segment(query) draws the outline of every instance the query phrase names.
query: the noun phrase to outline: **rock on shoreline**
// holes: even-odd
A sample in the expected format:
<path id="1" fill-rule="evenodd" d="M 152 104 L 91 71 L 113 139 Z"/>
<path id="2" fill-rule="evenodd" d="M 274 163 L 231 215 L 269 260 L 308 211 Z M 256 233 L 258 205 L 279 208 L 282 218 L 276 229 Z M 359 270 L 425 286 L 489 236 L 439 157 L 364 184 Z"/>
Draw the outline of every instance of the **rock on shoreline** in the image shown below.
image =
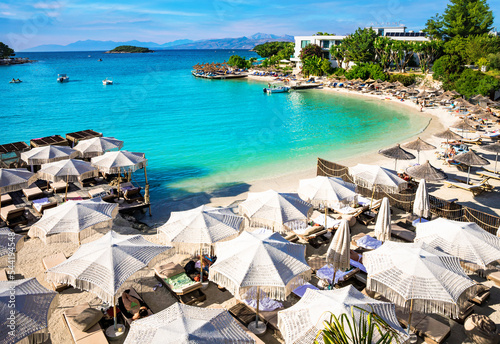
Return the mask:
<path id="1" fill-rule="evenodd" d="M 0 65 L 9 65 L 22 64 L 36 62 L 36 60 L 30 60 L 27 58 L 8 58 L 6 59 L 0 59 Z"/>

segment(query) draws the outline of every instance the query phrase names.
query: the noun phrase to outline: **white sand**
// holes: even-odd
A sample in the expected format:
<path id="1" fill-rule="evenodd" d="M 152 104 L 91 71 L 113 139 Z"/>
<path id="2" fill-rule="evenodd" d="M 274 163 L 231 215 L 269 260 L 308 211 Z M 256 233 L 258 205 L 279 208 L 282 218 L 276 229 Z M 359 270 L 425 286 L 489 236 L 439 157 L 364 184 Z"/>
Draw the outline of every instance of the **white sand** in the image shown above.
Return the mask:
<path id="1" fill-rule="evenodd" d="M 44 277 L 44 270 L 41 262 L 43 258 L 62 251 L 67 257 L 74 253 L 78 246 L 71 244 L 55 244 L 45 245 L 38 239 L 29 239 L 18 256 L 16 272 L 26 278 L 35 277 L 44 285 L 50 287 Z M 71 338 L 62 318 L 62 312 L 70 307 L 87 302 L 94 306 L 100 305 L 101 301 L 90 293 L 69 288 L 62 292 L 59 298 L 59 306 L 50 320 L 49 327 L 53 343 L 71 343 Z M 158 312 L 176 302 L 175 298 L 163 288 L 152 289 L 158 282 L 154 277 L 152 270 L 147 269 L 125 283 L 125 287 L 133 287 L 141 293 L 154 312 Z M 469 192 L 455 189 L 447 189 L 437 184 L 431 186 L 432 194 L 446 199 L 458 198 L 460 203 L 472 206 L 491 213 L 500 214 L 500 199 L 498 191 L 486 193 L 474 199 Z M 271 188 L 278 191 L 293 192 L 297 190 L 299 180 L 305 178 L 313 178 L 316 174 L 316 166 L 311 166 L 305 170 L 289 174 L 285 174 L 261 180 L 249 181 L 251 192 L 265 191 Z M 429 125 L 419 137 L 439 147 L 441 141 L 431 135 L 457 120 L 444 110 L 434 109 L 420 113 L 416 105 L 409 101 L 401 102 L 393 100 L 387 100 L 399 107 L 403 107 L 416 116 L 421 115 L 428 116 L 431 120 Z M 393 169 L 394 162 L 373 152 L 366 152 L 366 155 L 356 157 L 337 162 L 351 167 L 358 162 L 376 164 Z M 496 323 L 500 323 L 500 315 L 498 302 L 500 298 L 500 290 L 494 286 L 491 291 L 492 296 L 486 305 L 481 307 L 475 306 L 476 313 L 486 314 L 492 318 Z M 205 307 L 215 303 L 227 305 L 236 302 L 228 292 L 221 292 L 212 284 L 205 292 L 208 300 L 199 306 Z M 458 171 L 453 167 L 446 166 L 436 159 L 434 151 L 421 152 L 420 161 L 427 159 L 435 166 L 443 168 L 446 173 L 452 178 L 456 176 L 465 177 L 464 173 Z M 113 229 L 122 234 L 140 234 L 137 230 L 130 228 L 130 224 L 119 216 L 115 221 Z M 236 200 L 242 200 L 246 198 L 247 192 L 230 197 L 212 198 L 211 205 L 225 206 Z M 463 328 L 450 320 L 453 327 L 452 335 L 446 343 L 458 343 L 465 342 Z M 340 92 L 352 97 L 366 97 L 383 98 L 379 96 L 361 95 L 341 89 L 324 88 L 315 92 Z M 315 250 L 308 246 L 307 255 L 323 255 L 326 248 L 324 244 L 319 250 Z M 263 339 L 267 343 L 274 343 L 281 342 L 269 331 Z M 353 233 L 368 231 L 374 229 L 357 224 L 353 229 Z M 156 242 L 155 229 L 148 233 L 144 233 L 147 239 Z M 175 262 L 185 261 L 186 256 L 175 256 Z M 476 277 L 474 278 L 492 287 L 492 282 L 487 282 L 483 279 Z M 414 161 L 399 162 L 400 167 L 406 166 Z M 500 186 L 497 180 L 490 183 L 496 187 Z M 260 80 L 268 81 L 261 77 L 250 77 Z M 479 146 L 478 151 L 483 152 Z M 477 176 L 472 177 L 478 181 Z"/>

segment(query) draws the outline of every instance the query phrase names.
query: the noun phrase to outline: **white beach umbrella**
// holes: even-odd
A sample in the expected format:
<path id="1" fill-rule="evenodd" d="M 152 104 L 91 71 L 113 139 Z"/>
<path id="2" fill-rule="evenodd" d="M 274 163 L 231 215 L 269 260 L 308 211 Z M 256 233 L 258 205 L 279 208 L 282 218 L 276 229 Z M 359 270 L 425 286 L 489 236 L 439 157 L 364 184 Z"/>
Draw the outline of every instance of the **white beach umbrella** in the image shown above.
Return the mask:
<path id="1" fill-rule="evenodd" d="M 66 146 L 62 146 L 48 145 L 50 146 L 37 147 L 25 152 L 21 152 L 21 159 L 31 166 L 54 162 L 67 159 L 71 159 L 77 157 L 78 152 L 71 148 Z"/>
<path id="2" fill-rule="evenodd" d="M 500 260 L 500 238 L 486 231 L 473 222 L 462 222 L 450 220 L 442 218 L 438 218 L 434 220 L 417 225 L 416 236 L 415 241 L 421 241 L 432 247 L 462 260 L 464 267 L 471 270 L 488 269 L 488 265 Z"/>
<path id="3" fill-rule="evenodd" d="M 91 158 L 91 162 L 92 166 L 96 167 L 100 172 L 107 174 L 117 174 L 123 171 L 130 172 L 134 172 L 139 169 L 143 168 L 147 166 L 147 160 L 145 157 L 144 153 L 138 153 L 126 151 L 117 151 L 115 152 L 108 152 L 103 155 Z"/>
<path id="4" fill-rule="evenodd" d="M 243 217 L 235 215 L 229 208 L 215 208 L 203 205 L 194 209 L 178 212 L 172 212 L 168 222 L 158 228 L 158 237 L 162 243 L 173 245 L 179 253 L 200 254 L 200 262 L 203 261 L 202 254 L 211 254 L 215 243 L 231 239 L 239 235 L 242 225 Z M 203 267 L 201 265 L 200 272 L 200 281 L 203 281 L 202 276 L 202 271 Z"/>
<path id="5" fill-rule="evenodd" d="M 311 179 L 304 179 L 299 182 L 298 194 L 301 199 L 312 204 L 314 207 L 324 206 L 325 210 L 325 223 L 327 222 L 328 208 L 348 202 L 352 202 L 357 198 L 357 194 L 355 191 L 357 185 L 346 182 L 339 178 L 320 176 L 316 177 Z"/>
<path id="6" fill-rule="evenodd" d="M 312 213 L 312 205 L 302 200 L 293 194 L 279 193 L 273 190 L 255 193 L 250 192 L 246 200 L 239 204 L 239 213 L 245 217 L 249 226 L 270 228 L 280 232 L 284 232 L 289 230 L 287 223 L 295 221 L 306 221 Z"/>
<path id="7" fill-rule="evenodd" d="M 459 259 L 434 249 L 423 242 L 411 243 L 403 243 L 387 241 L 380 248 L 363 254 L 363 262 L 368 272 L 367 289 L 381 294 L 410 313 L 408 329 L 411 325 L 411 315 L 413 311 L 425 313 L 438 313 L 452 317 L 457 318 L 461 308 L 469 298 L 474 295 L 476 285 L 465 273 L 460 266 Z"/>
<path id="8" fill-rule="evenodd" d="M 37 178 L 33 173 L 25 169 L 0 169 L 0 210 L 1 208 L 1 194 L 5 193 L 17 191 L 27 187 L 35 182 Z"/>
<path id="9" fill-rule="evenodd" d="M 216 249 L 217 260 L 211 267 L 209 271 L 209 279 L 225 288 L 238 298 L 253 287 L 257 287 L 257 313 L 256 318 L 258 319 L 260 292 L 261 288 L 271 299 L 284 300 L 290 292 L 311 278 L 311 270 L 305 259 L 305 246 L 288 242 L 280 234 L 267 231 L 263 233 L 252 233 L 244 231 L 241 235 L 231 241 L 216 243 Z M 257 322 L 253 325 L 258 328 L 261 324 Z"/>
<path id="10" fill-rule="evenodd" d="M 110 229 L 113 221 L 118 212 L 118 205 L 105 202 L 98 198 L 94 199 L 78 201 L 68 201 L 58 207 L 46 210 L 40 220 L 31 226 L 27 236 L 34 237 L 38 237 L 45 243 L 71 242 L 80 244 L 81 240 L 93 235 L 96 230 Z"/>
<path id="11" fill-rule="evenodd" d="M 102 155 L 106 152 L 114 149 L 118 150 L 122 148 L 124 142 L 113 137 L 98 137 L 80 141 L 79 141 L 77 145 L 73 148 L 79 152 L 79 156 L 83 158 L 90 158 Z"/>
<path id="12" fill-rule="evenodd" d="M 2 227 L 0 230 L 0 257 L 17 253 L 21 250 L 24 244 L 24 236 L 15 233 L 7 227 Z"/>
<path id="13" fill-rule="evenodd" d="M 330 314 L 334 314 L 338 317 L 342 314 L 346 314 L 350 316 L 352 311 L 356 319 L 359 319 L 363 312 L 360 309 L 377 314 L 391 327 L 398 332 L 401 343 L 406 341 L 408 337 L 401 326 L 399 324 L 396 316 L 394 304 L 373 299 L 363 294 L 357 290 L 351 285 L 343 288 L 331 290 L 319 290 L 307 289 L 304 295 L 296 304 L 289 308 L 278 312 L 278 326 L 286 344 L 308 344 L 312 343 L 317 339 L 319 343 L 324 343 L 322 334 L 317 337 L 318 333 L 324 328 L 323 323 L 330 320 Z"/>
<path id="14" fill-rule="evenodd" d="M 85 290 L 97 295 L 104 302 L 114 305 L 115 323 L 116 329 L 116 296 L 123 283 L 136 272 L 147 266 L 154 266 L 158 260 L 172 254 L 171 247 L 155 244 L 148 241 L 141 235 L 120 235 L 112 230 L 99 239 L 82 245 L 72 256 L 62 263 L 47 270 L 46 277 L 47 281 L 59 284 L 69 284 L 75 288 Z"/>
<path id="15" fill-rule="evenodd" d="M 349 172 L 357 185 L 367 188 L 378 188 L 383 191 L 389 193 L 397 193 L 406 188 L 407 188 L 407 182 L 400 178 L 392 171 L 382 167 L 375 165 L 358 164 L 358 165 L 349 168 Z"/>
<path id="16" fill-rule="evenodd" d="M 98 173 L 97 169 L 85 161 L 72 159 L 43 164 L 40 169 L 36 174 L 37 178 L 40 179 L 53 182 L 62 181 L 66 182 L 65 199 L 67 198 L 67 193 L 69 185 L 69 182 L 80 182 L 83 180 L 90 178 L 97 177 Z"/>
<path id="17" fill-rule="evenodd" d="M 47 289 L 43 286 L 34 278 L 11 281 L 0 281 L 0 336 L 3 344 L 11 344 L 16 343 L 33 334 L 48 334 L 47 330 L 49 318 L 53 311 L 57 306 L 57 293 Z M 15 295 L 13 303 L 13 290 Z M 48 340 L 48 337 L 43 339 Z"/>
<path id="18" fill-rule="evenodd" d="M 421 219 L 422 217 L 427 218 L 431 215 L 431 210 L 428 191 L 427 190 L 426 180 L 422 179 L 419 183 L 415 196 L 413 207 L 413 213 L 417 215 Z"/>
<path id="19" fill-rule="evenodd" d="M 333 272 L 332 284 L 335 284 L 335 276 L 336 270 L 347 270 L 350 266 L 350 244 L 351 238 L 349 225 L 348 220 L 342 219 L 340 224 L 331 242 L 327 251 L 326 258 L 327 263 L 331 264 L 333 268 L 334 274 Z"/>
<path id="20" fill-rule="evenodd" d="M 139 320 L 134 321 L 131 326 L 124 344 L 141 344 L 145 343 L 154 344 L 166 344 L 215 343 L 232 343 L 236 344 L 255 343 L 255 340 L 250 337 L 235 320 L 227 310 L 223 309 L 212 309 L 196 307 L 178 303 L 174 304 L 160 312 Z"/>
<path id="21" fill-rule="evenodd" d="M 378 240 L 382 241 L 386 241 L 391 239 L 391 215 L 389 199 L 387 197 L 383 197 L 381 205 L 377 217 L 375 228 L 375 235 Z"/>

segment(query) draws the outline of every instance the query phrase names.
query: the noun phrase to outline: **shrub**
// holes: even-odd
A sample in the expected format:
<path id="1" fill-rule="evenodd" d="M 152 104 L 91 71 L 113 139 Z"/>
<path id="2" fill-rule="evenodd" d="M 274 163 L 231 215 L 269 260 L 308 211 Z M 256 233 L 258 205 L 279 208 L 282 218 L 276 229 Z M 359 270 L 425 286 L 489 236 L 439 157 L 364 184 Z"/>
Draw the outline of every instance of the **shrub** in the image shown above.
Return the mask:
<path id="1" fill-rule="evenodd" d="M 456 91 L 467 97 L 471 97 L 476 95 L 481 94 L 485 96 L 489 96 L 491 92 L 500 88 L 500 81 L 493 77 L 480 72 L 470 69 L 466 69 L 454 83 Z"/>
<path id="2" fill-rule="evenodd" d="M 384 72 L 383 67 L 377 64 L 359 64 L 361 65 L 356 65 L 351 68 L 347 73 L 345 73 L 346 78 L 350 80 L 360 78 L 364 80 L 369 78 L 376 79 L 387 80 L 387 74 Z"/>
<path id="3" fill-rule="evenodd" d="M 408 75 L 400 74 L 390 74 L 389 76 L 389 80 L 390 82 L 394 82 L 398 81 L 402 83 L 404 86 L 408 86 L 414 84 L 416 80 L 416 76 L 413 74 Z"/>
<path id="4" fill-rule="evenodd" d="M 493 54 L 493 53 L 488 55 L 487 57 L 489 64 L 490 68 L 500 70 L 500 51 L 499 53 Z"/>

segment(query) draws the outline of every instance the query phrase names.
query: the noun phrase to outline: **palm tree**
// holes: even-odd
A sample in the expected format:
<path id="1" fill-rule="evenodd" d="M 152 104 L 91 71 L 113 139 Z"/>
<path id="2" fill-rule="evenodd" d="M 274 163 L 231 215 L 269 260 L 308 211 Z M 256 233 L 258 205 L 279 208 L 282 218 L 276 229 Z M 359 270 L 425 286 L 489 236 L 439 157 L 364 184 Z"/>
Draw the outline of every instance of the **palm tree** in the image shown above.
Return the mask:
<path id="1" fill-rule="evenodd" d="M 390 344 L 394 342 L 400 343 L 400 339 L 397 331 L 390 327 L 381 317 L 374 313 L 370 312 L 358 307 L 352 306 L 350 318 L 345 312 L 338 317 L 331 313 L 330 320 L 324 322 L 325 328 L 319 332 L 316 338 L 322 336 L 324 344 L 369 344 L 373 343 L 380 344 Z M 357 317 L 354 316 L 354 308 L 361 310 L 361 315 Z M 319 344 L 317 339 L 314 344 Z"/>

